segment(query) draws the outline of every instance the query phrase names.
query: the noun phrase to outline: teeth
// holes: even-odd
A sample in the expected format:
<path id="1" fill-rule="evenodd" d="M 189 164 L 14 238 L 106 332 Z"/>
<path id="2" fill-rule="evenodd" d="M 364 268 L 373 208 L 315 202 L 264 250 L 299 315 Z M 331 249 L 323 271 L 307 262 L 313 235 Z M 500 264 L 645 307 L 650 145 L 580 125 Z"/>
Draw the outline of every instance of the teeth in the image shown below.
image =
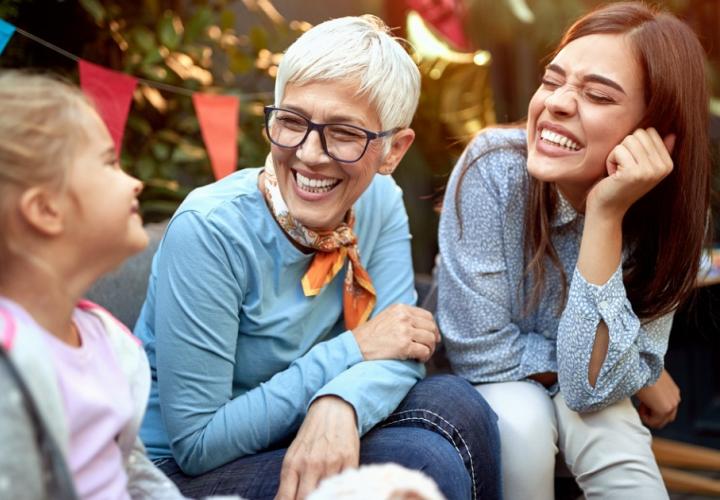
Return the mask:
<path id="1" fill-rule="evenodd" d="M 579 150 L 580 146 L 576 143 L 567 137 L 547 129 L 542 129 L 540 135 L 542 139 L 555 145 L 569 149 L 575 151 Z"/>
<path id="2" fill-rule="evenodd" d="M 296 172 L 296 181 L 300 188 L 306 191 L 315 192 L 327 192 L 334 188 L 340 181 L 336 179 L 311 179 L 304 176 L 298 172 Z"/>

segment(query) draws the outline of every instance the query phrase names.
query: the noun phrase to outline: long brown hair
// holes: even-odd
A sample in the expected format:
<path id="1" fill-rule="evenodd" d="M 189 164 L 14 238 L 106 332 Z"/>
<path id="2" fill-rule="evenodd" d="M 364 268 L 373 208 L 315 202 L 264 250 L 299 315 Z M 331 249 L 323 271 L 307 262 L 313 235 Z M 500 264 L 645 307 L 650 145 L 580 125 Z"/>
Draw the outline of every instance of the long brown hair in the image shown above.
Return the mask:
<path id="1" fill-rule="evenodd" d="M 693 31 L 672 15 L 638 2 L 629 2 L 609 5 L 589 13 L 575 22 L 565 34 L 554 54 L 576 39 L 593 34 L 627 34 L 643 73 L 646 113 L 638 127 L 655 126 L 662 138 L 673 132 L 677 136 L 672 155 L 674 170 L 653 189 L 630 208 L 623 221 L 623 240 L 627 254 L 624 263 L 624 283 L 634 311 L 639 317 L 650 320 L 670 312 L 686 299 L 696 284 L 702 247 L 706 238 L 710 189 L 710 155 L 708 139 L 708 96 L 704 64 L 704 51 Z M 546 255 L 560 271 L 547 227 L 552 214 L 545 183 L 531 179 L 526 228 L 526 251 L 530 257 L 528 270 L 537 278 Z M 543 284 L 536 279 L 532 295 L 533 305 L 538 303 Z"/>
<path id="2" fill-rule="evenodd" d="M 643 73 L 646 114 L 637 127 L 655 127 L 662 137 L 672 133 L 677 136 L 672 155 L 674 166 L 672 172 L 648 193 L 632 205 L 623 219 L 623 240 L 625 255 L 623 266 L 624 284 L 634 312 L 646 322 L 672 311 L 688 298 L 695 286 L 699 268 L 701 251 L 708 235 L 711 163 L 708 136 L 708 94 L 704 63 L 704 51 L 693 31 L 673 15 L 640 2 L 625 2 L 611 4 L 591 12 L 576 21 L 567 31 L 552 56 L 576 39 L 593 34 L 610 34 L 627 35 Z M 546 266 L 549 261 L 561 275 L 563 297 L 567 296 L 567 280 L 550 237 L 551 221 L 556 211 L 557 197 L 554 185 L 529 177 L 525 222 L 525 250 L 526 272 L 533 281 L 527 312 L 537 308 L 545 285 Z"/>

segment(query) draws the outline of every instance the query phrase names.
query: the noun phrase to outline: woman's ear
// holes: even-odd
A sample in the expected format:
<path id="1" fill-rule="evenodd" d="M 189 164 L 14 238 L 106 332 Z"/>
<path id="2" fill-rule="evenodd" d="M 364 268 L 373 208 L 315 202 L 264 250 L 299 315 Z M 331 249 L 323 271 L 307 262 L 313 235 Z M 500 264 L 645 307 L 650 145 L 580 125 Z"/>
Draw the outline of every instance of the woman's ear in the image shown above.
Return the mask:
<path id="1" fill-rule="evenodd" d="M 47 236 L 55 236 L 63 232 L 64 226 L 64 217 L 61 196 L 56 192 L 51 190 L 46 186 L 34 186 L 24 191 L 20 196 L 19 201 L 19 213 L 25 223 L 38 232 Z"/>
<path id="2" fill-rule="evenodd" d="M 391 147 L 378 169 L 379 174 L 388 175 L 393 173 L 411 145 L 415 138 L 415 134 L 413 130 L 409 128 L 405 128 L 395 133 L 392 138 Z"/>

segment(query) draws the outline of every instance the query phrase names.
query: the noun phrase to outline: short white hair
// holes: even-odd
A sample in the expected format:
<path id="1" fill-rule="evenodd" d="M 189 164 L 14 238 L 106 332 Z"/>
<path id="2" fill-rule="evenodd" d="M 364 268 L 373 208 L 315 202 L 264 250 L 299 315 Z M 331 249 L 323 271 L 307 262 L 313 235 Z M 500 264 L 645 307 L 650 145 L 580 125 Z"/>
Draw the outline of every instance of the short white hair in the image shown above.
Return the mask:
<path id="1" fill-rule="evenodd" d="M 294 42 L 287 50 L 279 65 L 275 87 L 275 105 L 280 107 L 287 84 L 302 85 L 320 81 L 350 82 L 358 86 L 359 95 L 367 95 L 379 114 L 382 130 L 409 127 L 416 109 L 420 92 L 420 74 L 416 64 L 401 44 L 400 39 L 391 36 L 389 29 L 381 19 L 370 14 L 357 17 L 343 17 L 327 21 L 313 27 Z"/>

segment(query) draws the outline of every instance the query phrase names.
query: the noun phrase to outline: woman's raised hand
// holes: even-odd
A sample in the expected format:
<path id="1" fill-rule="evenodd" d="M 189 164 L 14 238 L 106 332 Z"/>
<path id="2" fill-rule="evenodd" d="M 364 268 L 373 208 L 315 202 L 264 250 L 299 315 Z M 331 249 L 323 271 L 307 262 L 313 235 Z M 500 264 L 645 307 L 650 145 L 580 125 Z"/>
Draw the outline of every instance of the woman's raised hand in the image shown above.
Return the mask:
<path id="1" fill-rule="evenodd" d="M 586 210 L 598 209 L 621 216 L 640 198 L 654 187 L 673 170 L 673 161 L 670 155 L 675 143 L 675 134 L 670 134 L 663 139 L 654 128 L 636 130 L 611 151 L 606 161 L 608 177 L 602 179 L 589 192 Z"/>
<path id="2" fill-rule="evenodd" d="M 365 360 L 388 359 L 395 359 L 402 360 L 413 359 L 424 363 L 431 357 L 440 338 L 439 331 L 431 313 L 421 308 L 403 304 L 396 304 L 387 308 L 376 316 L 365 323 L 355 328 L 352 332 L 360 348 Z"/>

